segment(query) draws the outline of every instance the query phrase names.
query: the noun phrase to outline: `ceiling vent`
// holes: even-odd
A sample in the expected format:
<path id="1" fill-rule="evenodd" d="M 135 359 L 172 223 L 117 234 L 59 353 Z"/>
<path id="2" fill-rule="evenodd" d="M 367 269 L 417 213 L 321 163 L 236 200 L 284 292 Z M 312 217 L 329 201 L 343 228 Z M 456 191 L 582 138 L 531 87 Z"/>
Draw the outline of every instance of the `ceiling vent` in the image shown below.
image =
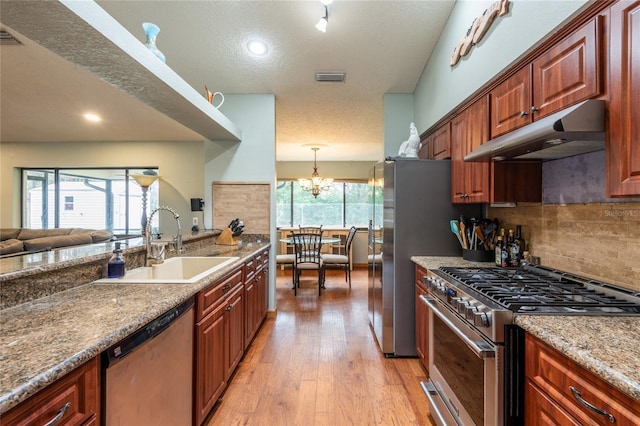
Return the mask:
<path id="1" fill-rule="evenodd" d="M 20 45 L 21 43 L 13 36 L 8 32 L 4 30 L 0 30 L 0 45 Z"/>
<path id="2" fill-rule="evenodd" d="M 343 83 L 345 80 L 346 73 L 342 72 L 315 72 L 315 78 L 316 82 L 340 83 Z"/>

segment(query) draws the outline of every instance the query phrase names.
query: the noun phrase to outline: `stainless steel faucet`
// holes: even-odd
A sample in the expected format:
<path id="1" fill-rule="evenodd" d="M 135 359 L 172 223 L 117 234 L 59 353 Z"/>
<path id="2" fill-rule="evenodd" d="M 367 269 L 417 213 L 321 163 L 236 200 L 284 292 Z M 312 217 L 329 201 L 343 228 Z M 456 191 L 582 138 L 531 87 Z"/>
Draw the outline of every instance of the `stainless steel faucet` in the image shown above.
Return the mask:
<path id="1" fill-rule="evenodd" d="M 147 224 L 145 232 L 146 266 L 150 266 L 154 264 L 161 263 L 164 259 L 164 251 L 162 250 L 157 251 L 157 253 L 162 253 L 162 256 L 153 254 L 151 246 L 152 220 L 154 215 L 161 210 L 165 210 L 173 214 L 177 224 L 177 234 L 174 239 L 173 242 L 178 255 L 182 252 L 182 236 L 181 225 L 179 219 L 179 214 L 172 208 L 165 206 L 160 206 L 151 212 Z"/>

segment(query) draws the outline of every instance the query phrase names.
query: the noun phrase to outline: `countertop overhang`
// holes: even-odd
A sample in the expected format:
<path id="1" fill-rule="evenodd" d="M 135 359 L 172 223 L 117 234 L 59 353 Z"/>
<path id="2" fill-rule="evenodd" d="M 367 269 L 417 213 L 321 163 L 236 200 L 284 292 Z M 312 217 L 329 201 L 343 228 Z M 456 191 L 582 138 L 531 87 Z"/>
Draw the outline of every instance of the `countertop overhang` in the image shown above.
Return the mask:
<path id="1" fill-rule="evenodd" d="M 270 243 L 245 243 L 241 247 L 210 245 L 197 251 L 190 251 L 189 255 L 201 256 L 222 255 L 240 257 L 237 261 L 192 284 L 104 284 L 90 283 L 2 310 L 0 318 L 0 414 L 5 412 L 31 396 L 157 317 L 190 298 L 243 263 L 258 252 L 270 247 Z"/>

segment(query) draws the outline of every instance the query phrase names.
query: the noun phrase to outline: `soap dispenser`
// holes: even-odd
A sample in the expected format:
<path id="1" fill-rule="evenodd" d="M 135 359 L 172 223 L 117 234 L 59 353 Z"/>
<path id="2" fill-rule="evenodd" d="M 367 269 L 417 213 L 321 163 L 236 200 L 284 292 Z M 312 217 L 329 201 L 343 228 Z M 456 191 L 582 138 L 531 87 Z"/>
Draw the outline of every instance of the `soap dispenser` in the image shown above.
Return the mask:
<path id="1" fill-rule="evenodd" d="M 115 242 L 115 248 L 113 254 L 108 263 L 108 270 L 107 274 L 108 278 L 122 278 L 125 274 L 125 260 L 122 254 L 121 246 L 121 242 Z"/>

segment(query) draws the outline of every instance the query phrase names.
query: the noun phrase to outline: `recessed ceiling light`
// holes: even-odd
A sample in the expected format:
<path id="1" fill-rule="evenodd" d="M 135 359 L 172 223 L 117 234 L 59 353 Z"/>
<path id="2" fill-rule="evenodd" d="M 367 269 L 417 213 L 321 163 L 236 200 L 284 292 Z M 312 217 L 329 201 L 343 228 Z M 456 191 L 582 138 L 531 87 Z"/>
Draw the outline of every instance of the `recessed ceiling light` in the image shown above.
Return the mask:
<path id="1" fill-rule="evenodd" d="M 250 40 L 247 44 L 247 49 L 253 54 L 261 56 L 266 54 L 268 50 L 268 49 L 267 45 L 263 42 L 259 40 Z"/>
<path id="2" fill-rule="evenodd" d="M 84 116 L 85 119 L 92 122 L 97 122 L 101 121 L 101 117 L 95 114 L 91 113 L 85 113 Z"/>

